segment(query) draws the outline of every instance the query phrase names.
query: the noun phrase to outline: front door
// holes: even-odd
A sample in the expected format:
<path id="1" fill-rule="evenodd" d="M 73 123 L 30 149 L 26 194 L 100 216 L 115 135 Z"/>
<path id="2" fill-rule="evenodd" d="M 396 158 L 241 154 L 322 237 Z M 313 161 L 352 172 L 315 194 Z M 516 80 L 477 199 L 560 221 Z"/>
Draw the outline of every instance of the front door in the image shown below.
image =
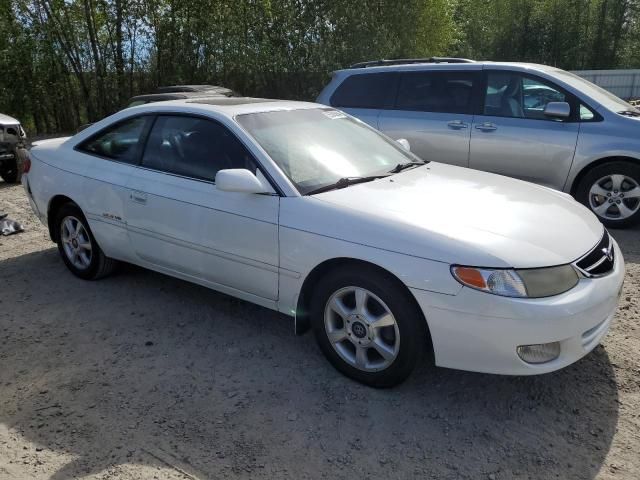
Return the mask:
<path id="1" fill-rule="evenodd" d="M 518 178 L 561 190 L 565 184 L 573 159 L 579 132 L 579 116 L 576 105 L 572 98 L 558 87 L 545 80 L 516 72 L 502 71 L 488 71 L 483 112 L 475 117 L 471 131 L 471 139 L 469 167 Z M 568 102 L 574 110 L 569 118 L 562 120 L 549 118 L 544 115 L 544 110 L 548 102 Z"/>
<path id="2" fill-rule="evenodd" d="M 412 152 L 425 160 L 433 161 L 468 167 L 470 132 L 473 119 L 473 97 L 478 85 L 479 71 L 453 71 L 412 71 L 402 72 L 399 81 L 397 96 L 391 109 L 382 110 L 378 118 L 378 128 L 384 133 L 394 139 L 404 138 L 409 141 Z"/>
<path id="3" fill-rule="evenodd" d="M 162 115 L 157 117 L 148 137 L 140 168 L 131 176 L 128 186 L 127 218 L 129 233 L 135 254 L 141 263 L 208 283 L 230 293 L 243 292 L 265 299 L 276 300 L 278 296 L 278 222 L 279 196 L 223 192 L 216 189 L 214 181 L 218 170 L 230 168 L 246 168 L 258 172 L 255 161 L 233 133 L 220 123 L 199 117 L 175 115 Z"/>

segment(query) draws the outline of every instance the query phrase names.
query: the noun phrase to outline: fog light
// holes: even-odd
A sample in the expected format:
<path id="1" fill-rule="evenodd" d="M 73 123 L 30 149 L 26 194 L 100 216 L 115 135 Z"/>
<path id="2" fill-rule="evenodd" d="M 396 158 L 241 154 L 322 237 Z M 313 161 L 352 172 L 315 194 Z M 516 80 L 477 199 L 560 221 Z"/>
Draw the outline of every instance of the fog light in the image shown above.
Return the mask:
<path id="1" fill-rule="evenodd" d="M 560 342 L 553 342 L 544 344 L 522 345 L 517 347 L 517 352 L 520 358 L 527 363 L 536 364 L 546 363 L 555 359 L 560 355 Z"/>

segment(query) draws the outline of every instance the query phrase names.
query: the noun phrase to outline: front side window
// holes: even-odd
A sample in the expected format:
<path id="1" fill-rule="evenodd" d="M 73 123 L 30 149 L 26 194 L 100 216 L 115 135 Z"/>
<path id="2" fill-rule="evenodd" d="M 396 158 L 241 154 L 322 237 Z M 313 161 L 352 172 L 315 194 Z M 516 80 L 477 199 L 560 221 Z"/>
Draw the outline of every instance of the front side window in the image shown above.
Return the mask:
<path id="1" fill-rule="evenodd" d="M 472 96 L 475 74 L 471 72 L 407 72 L 402 74 L 396 99 L 395 108 L 401 110 L 466 114 L 472 112 Z"/>
<path id="2" fill-rule="evenodd" d="M 389 140 L 378 132 L 336 110 L 315 108 L 286 111 L 266 112 L 241 115 L 237 117 L 237 121 L 262 147 L 292 182 L 300 193 L 304 194 L 331 184 L 344 177 L 361 177 L 384 173 L 401 163 L 419 160 L 394 141 Z"/>
<path id="3" fill-rule="evenodd" d="M 217 122 L 197 117 L 164 115 L 158 116 L 149 134 L 142 160 L 142 166 L 169 173 L 210 181 L 214 181 L 217 172 L 222 169 L 243 168 L 256 172 L 256 166 L 250 154 L 232 132 Z"/>
<path id="4" fill-rule="evenodd" d="M 549 102 L 568 102 L 566 95 L 554 86 L 546 82 L 514 72 L 490 72 L 487 76 L 487 85 L 484 108 L 484 115 L 517 118 L 525 118 L 543 120 L 552 120 L 544 115 L 545 108 Z"/>
<path id="5" fill-rule="evenodd" d="M 142 116 L 126 120 L 106 129 L 83 143 L 79 148 L 79 150 L 111 159 L 121 162 L 133 164 L 137 162 L 141 145 L 141 141 L 145 128 L 151 117 L 146 116 Z"/>
<path id="6" fill-rule="evenodd" d="M 337 89 L 331 98 L 331 105 L 340 108 L 355 108 L 378 109 L 384 108 L 386 100 L 393 83 L 393 74 L 383 73 L 375 74 L 355 74 L 347 77 Z"/>

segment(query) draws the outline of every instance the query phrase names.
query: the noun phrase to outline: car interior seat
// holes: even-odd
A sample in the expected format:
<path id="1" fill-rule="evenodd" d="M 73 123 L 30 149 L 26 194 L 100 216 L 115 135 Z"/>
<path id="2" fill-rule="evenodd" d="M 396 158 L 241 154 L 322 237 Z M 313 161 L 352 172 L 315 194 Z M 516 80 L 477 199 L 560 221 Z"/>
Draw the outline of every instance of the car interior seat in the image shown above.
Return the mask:
<path id="1" fill-rule="evenodd" d="M 518 76 L 512 76 L 501 98 L 501 114 L 504 116 L 522 118 L 524 117 L 522 86 L 521 78 Z"/>

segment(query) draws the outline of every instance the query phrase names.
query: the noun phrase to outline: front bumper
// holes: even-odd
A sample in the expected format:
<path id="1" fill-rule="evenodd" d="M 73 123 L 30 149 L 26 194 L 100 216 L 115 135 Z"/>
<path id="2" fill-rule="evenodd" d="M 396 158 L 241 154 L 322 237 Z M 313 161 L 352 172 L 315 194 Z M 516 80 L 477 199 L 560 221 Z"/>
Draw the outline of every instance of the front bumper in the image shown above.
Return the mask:
<path id="1" fill-rule="evenodd" d="M 502 297 L 464 287 L 457 295 L 447 295 L 411 289 L 423 311 L 429 327 L 433 343 L 436 365 L 444 367 L 495 374 L 524 375 L 547 373 L 574 363 L 595 348 L 607 332 L 616 311 L 625 275 L 624 259 L 618 245 L 614 242 L 616 261 L 612 273 L 600 278 L 581 279 L 577 286 L 564 294 L 542 299 L 522 299 Z M 561 348 L 559 357 L 554 360 L 540 364 L 531 364 L 521 360 L 516 351 L 518 346 L 560 341 Z"/>

